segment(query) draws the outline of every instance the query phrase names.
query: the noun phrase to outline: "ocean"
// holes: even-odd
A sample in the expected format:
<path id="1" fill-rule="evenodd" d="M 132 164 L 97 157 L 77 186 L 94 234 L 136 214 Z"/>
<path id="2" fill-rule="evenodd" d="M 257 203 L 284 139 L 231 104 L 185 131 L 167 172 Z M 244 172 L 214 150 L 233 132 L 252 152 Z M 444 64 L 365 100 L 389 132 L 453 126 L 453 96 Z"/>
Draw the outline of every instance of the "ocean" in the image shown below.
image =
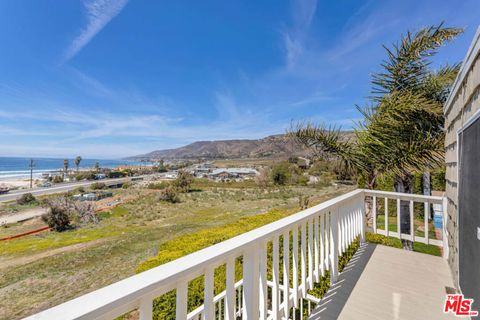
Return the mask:
<path id="1" fill-rule="evenodd" d="M 0 157 L 0 180 L 28 178 L 30 175 L 30 171 L 29 166 L 31 158 L 13 157 Z M 34 162 L 34 168 L 33 173 L 34 177 L 39 177 L 43 173 L 61 170 L 63 170 L 64 159 L 54 158 L 32 158 Z M 138 162 L 126 160 L 82 159 L 81 163 L 79 167 L 81 169 L 93 168 L 96 162 L 99 162 L 100 167 L 107 168 L 114 168 L 121 165 L 138 165 Z M 76 169 L 74 159 L 69 159 L 69 168 Z"/>

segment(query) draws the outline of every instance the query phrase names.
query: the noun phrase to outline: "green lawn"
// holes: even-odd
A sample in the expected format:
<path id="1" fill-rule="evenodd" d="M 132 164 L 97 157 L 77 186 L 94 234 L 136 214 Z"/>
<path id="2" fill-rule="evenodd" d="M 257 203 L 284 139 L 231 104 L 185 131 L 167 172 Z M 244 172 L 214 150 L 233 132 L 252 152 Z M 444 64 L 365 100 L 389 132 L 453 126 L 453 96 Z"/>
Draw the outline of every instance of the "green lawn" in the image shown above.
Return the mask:
<path id="1" fill-rule="evenodd" d="M 416 217 L 414 221 L 415 235 L 419 237 L 424 237 L 425 232 L 424 231 L 424 220 Z M 389 216 L 388 219 L 389 231 L 397 232 L 397 216 Z M 377 214 L 377 229 L 385 230 L 385 214 Z M 429 239 L 435 239 L 435 231 L 433 221 L 429 221 Z"/>

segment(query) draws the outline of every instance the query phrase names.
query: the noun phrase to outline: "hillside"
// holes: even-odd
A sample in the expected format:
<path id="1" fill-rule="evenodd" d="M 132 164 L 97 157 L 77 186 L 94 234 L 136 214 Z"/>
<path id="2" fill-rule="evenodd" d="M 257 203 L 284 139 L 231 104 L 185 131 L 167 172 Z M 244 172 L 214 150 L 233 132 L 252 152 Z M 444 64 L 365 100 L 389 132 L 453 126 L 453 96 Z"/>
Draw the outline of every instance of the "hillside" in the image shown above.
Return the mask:
<path id="1" fill-rule="evenodd" d="M 130 160 L 151 159 L 210 159 L 269 158 L 287 158 L 291 156 L 304 156 L 309 154 L 308 150 L 300 146 L 283 134 L 279 134 L 266 137 L 261 139 L 251 140 L 244 139 L 240 140 L 198 141 L 179 148 L 153 151 L 147 154 L 134 156 L 126 158 Z M 352 132 L 345 132 L 345 137 L 352 137 Z"/>

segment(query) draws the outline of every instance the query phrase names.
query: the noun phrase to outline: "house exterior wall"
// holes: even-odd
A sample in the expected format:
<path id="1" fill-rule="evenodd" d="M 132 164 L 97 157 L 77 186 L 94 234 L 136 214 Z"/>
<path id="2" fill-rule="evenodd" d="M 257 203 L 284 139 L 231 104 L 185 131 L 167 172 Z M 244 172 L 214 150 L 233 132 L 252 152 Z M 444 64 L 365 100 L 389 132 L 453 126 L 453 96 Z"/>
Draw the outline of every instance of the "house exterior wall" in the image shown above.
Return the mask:
<path id="1" fill-rule="evenodd" d="M 458 133 L 470 119 L 474 116 L 476 112 L 480 112 L 480 27 L 479 27 L 473 40 L 469 50 L 464 60 L 459 74 L 456 80 L 451 93 L 444 107 L 446 135 L 445 139 L 446 185 L 447 211 L 448 216 L 447 225 L 447 233 L 449 250 L 448 261 L 457 285 L 458 285 L 458 187 L 459 183 L 458 170 Z"/>

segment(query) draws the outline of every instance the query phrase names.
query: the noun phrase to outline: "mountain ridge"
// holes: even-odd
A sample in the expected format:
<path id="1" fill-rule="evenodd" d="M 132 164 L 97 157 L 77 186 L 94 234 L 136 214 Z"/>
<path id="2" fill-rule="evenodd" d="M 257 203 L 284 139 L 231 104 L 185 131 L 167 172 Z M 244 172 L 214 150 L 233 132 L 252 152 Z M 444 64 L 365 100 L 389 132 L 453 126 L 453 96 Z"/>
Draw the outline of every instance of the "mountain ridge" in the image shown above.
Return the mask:
<path id="1" fill-rule="evenodd" d="M 239 139 L 225 140 L 197 141 L 181 147 L 153 151 L 148 153 L 124 158 L 130 160 L 136 160 L 147 159 L 151 160 L 168 159 L 220 159 L 265 158 L 287 158 L 293 156 L 308 156 L 310 153 L 308 149 L 296 143 L 285 134 L 277 134 L 258 139 Z M 351 135 L 351 131 L 344 131 L 346 137 Z"/>

